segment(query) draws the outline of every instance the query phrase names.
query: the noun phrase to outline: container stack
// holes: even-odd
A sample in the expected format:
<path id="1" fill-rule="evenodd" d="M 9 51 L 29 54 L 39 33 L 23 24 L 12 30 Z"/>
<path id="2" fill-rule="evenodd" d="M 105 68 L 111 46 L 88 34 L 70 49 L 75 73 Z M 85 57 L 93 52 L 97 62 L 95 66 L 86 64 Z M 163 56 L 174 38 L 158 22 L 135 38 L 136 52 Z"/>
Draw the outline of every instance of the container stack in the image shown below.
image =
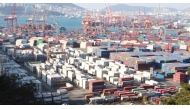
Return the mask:
<path id="1" fill-rule="evenodd" d="M 60 93 L 62 103 L 63 102 L 69 102 L 69 98 L 68 91 L 65 89 L 57 89 L 57 92 Z"/>
<path id="2" fill-rule="evenodd" d="M 104 87 L 105 89 L 104 82 L 103 80 L 91 80 L 93 81 L 89 81 L 89 89 L 92 93 L 93 92 L 103 91 Z"/>
<path id="3" fill-rule="evenodd" d="M 44 104 L 48 103 L 52 103 L 53 102 L 52 99 L 52 94 L 49 92 L 45 92 L 47 93 L 42 93 L 43 102 Z"/>
<path id="4" fill-rule="evenodd" d="M 128 77 L 119 78 L 119 84 L 123 87 L 130 86 L 134 86 L 134 81 L 132 77 L 128 76 Z"/>
<path id="5" fill-rule="evenodd" d="M 146 84 L 141 84 L 140 87 L 146 89 L 154 89 L 154 85 Z"/>
<path id="6" fill-rule="evenodd" d="M 173 77 L 173 81 L 176 83 L 181 83 L 181 82 L 185 83 L 187 80 L 187 75 L 183 74 L 185 73 L 180 72 L 176 72 L 174 76 Z"/>

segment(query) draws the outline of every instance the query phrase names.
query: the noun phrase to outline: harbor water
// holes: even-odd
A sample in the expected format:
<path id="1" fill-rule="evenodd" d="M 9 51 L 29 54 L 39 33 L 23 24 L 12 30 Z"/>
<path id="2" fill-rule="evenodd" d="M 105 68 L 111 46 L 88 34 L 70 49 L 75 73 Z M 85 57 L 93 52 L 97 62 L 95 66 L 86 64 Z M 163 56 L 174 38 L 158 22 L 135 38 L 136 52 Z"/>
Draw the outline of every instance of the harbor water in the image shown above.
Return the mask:
<path id="1" fill-rule="evenodd" d="M 56 18 L 57 23 L 58 21 L 58 25 L 59 29 L 61 27 L 65 27 L 67 31 L 68 30 L 72 30 L 81 29 L 82 27 L 82 23 L 81 25 L 83 18 L 72 19 L 68 18 Z M 19 25 L 26 24 L 26 20 L 30 17 L 18 17 L 18 23 Z M 2 26 L 6 27 L 6 21 L 4 21 L 4 18 L 0 18 L 0 26 Z M 167 30 L 166 33 L 168 34 L 172 34 L 174 35 L 178 33 L 174 30 Z M 48 18 L 48 22 L 46 23 L 51 24 L 55 21 L 54 18 Z M 109 30 L 112 32 L 116 32 L 116 33 L 118 32 L 118 28 L 110 28 Z M 152 30 L 152 33 L 155 34 L 156 34 L 158 30 Z"/>

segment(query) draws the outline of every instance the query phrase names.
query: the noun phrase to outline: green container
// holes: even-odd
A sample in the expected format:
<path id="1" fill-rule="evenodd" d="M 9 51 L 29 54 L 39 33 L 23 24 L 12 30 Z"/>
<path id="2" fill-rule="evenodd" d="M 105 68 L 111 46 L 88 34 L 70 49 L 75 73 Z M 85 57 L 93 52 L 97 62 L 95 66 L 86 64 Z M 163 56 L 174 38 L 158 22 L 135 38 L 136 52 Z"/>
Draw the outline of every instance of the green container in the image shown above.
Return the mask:
<path id="1" fill-rule="evenodd" d="M 133 94 L 135 90 L 136 91 L 144 90 L 144 88 L 135 88 L 137 89 L 132 89 Z"/>
<path id="2" fill-rule="evenodd" d="M 45 41 L 41 40 L 37 40 L 37 46 L 43 43 Z"/>
<path id="3" fill-rule="evenodd" d="M 174 73 L 165 73 L 165 76 L 170 76 L 176 74 Z"/>

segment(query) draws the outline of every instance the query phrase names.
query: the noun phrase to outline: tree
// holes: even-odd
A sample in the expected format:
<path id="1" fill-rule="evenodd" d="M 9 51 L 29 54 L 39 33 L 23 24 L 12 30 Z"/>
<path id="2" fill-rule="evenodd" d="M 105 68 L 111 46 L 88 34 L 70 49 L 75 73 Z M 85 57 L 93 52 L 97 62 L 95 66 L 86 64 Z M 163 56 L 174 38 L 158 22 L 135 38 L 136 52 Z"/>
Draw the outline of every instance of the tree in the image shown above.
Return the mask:
<path id="1" fill-rule="evenodd" d="M 166 99 L 161 99 L 161 101 L 162 101 L 164 105 L 190 105 L 190 85 L 187 83 L 181 83 L 181 86 L 182 88 L 180 92 L 178 91 L 174 96 L 170 96 Z"/>
<path id="2" fill-rule="evenodd" d="M 17 81 L 16 77 L 13 78 L 9 77 L 2 75 L 4 76 L 0 76 L 0 104 L 5 105 L 33 105 L 31 104 L 35 105 L 39 104 L 39 103 L 35 97 L 34 95 L 36 91 L 33 84 L 27 84 L 20 86 L 17 84 L 16 79 Z"/>

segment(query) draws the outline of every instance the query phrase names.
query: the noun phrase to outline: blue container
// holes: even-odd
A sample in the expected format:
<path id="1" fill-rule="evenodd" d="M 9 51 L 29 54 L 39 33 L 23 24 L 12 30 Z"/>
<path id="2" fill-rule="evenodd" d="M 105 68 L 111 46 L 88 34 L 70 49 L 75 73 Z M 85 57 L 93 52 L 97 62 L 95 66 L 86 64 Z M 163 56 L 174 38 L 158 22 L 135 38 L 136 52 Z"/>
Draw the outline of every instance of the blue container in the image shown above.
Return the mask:
<path id="1" fill-rule="evenodd" d="M 157 91 L 152 91 L 155 92 L 155 96 L 161 96 L 161 93 Z"/>
<path id="2" fill-rule="evenodd" d="M 158 73 L 155 69 L 154 74 L 158 74 Z"/>
<path id="3" fill-rule="evenodd" d="M 161 79 L 164 79 L 164 75 L 160 74 L 157 74 L 157 77 Z"/>
<path id="4" fill-rule="evenodd" d="M 30 48 L 30 45 L 23 45 L 23 48 Z"/>
<path id="5" fill-rule="evenodd" d="M 100 49 L 97 51 L 97 56 L 99 56 L 103 58 L 109 58 L 110 54 L 110 52 L 106 50 Z"/>

